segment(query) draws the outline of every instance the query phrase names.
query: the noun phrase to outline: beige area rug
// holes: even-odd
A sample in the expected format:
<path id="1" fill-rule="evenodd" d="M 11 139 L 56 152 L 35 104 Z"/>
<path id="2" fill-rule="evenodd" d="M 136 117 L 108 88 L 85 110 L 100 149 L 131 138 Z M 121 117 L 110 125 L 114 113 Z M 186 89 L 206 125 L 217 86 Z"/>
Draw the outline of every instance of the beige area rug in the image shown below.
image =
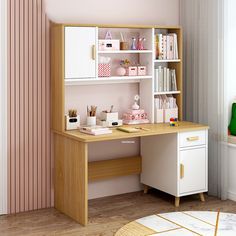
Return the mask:
<path id="1" fill-rule="evenodd" d="M 218 225 L 217 222 L 217 212 L 201 211 L 187 211 L 185 212 L 180 212 L 166 213 L 148 216 L 134 221 L 129 223 L 117 231 L 116 236 L 147 236 L 151 235 L 162 236 L 194 236 L 198 235 L 207 236 L 236 236 L 236 214 L 226 213 L 220 213 L 218 216 Z"/>

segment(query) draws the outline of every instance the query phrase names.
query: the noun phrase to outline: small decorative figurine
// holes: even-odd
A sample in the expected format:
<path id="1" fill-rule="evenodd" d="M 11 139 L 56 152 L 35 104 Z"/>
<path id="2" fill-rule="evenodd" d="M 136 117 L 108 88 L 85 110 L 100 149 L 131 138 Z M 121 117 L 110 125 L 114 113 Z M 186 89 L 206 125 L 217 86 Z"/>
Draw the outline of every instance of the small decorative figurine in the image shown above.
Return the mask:
<path id="1" fill-rule="evenodd" d="M 133 37 L 132 39 L 131 50 L 136 50 L 137 49 L 136 46 L 136 39 Z"/>
<path id="2" fill-rule="evenodd" d="M 138 50 L 144 50 L 144 42 L 147 40 L 144 38 L 138 38 L 137 49 Z"/>
<path id="3" fill-rule="evenodd" d="M 179 126 L 178 121 L 178 119 L 176 118 L 170 118 L 170 126 L 175 126 L 173 127 Z"/>
<path id="4" fill-rule="evenodd" d="M 149 123 L 149 121 L 147 115 L 147 114 L 144 109 L 140 109 L 140 105 L 139 107 L 138 102 L 140 100 L 140 96 L 139 95 L 135 95 L 134 98 L 134 103 L 131 108 L 132 109 L 128 109 L 128 111 L 123 114 L 123 123 L 126 124 L 142 124 Z"/>
<path id="5" fill-rule="evenodd" d="M 106 40 L 112 40 L 112 35 L 110 31 L 107 31 L 105 37 Z"/>
<path id="6" fill-rule="evenodd" d="M 140 107 L 138 104 L 139 99 L 140 99 L 139 95 L 135 95 L 134 97 L 134 101 L 135 101 L 133 105 L 132 106 L 133 111 L 134 110 L 138 110 Z"/>

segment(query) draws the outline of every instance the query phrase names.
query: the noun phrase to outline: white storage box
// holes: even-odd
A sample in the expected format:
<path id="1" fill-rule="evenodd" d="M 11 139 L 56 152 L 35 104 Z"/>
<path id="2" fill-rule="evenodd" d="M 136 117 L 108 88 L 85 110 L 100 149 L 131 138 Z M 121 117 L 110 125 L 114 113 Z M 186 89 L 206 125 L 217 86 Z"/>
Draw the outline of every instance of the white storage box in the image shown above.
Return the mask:
<path id="1" fill-rule="evenodd" d="M 65 117 L 66 123 L 65 121 L 66 125 L 66 130 L 73 130 L 78 129 L 78 128 L 80 125 L 80 118 L 79 114 L 77 117 L 69 117 L 67 114 Z"/>
<path id="2" fill-rule="evenodd" d="M 101 112 L 101 114 L 100 118 L 102 121 L 106 121 L 113 122 L 118 121 L 118 112 Z"/>
<path id="3" fill-rule="evenodd" d="M 162 109 L 155 109 L 155 123 L 163 123 L 164 121 L 164 110 Z"/>
<path id="4" fill-rule="evenodd" d="M 120 50 L 120 40 L 110 39 L 109 40 L 105 39 L 103 40 L 99 40 L 99 51 L 113 51 Z"/>

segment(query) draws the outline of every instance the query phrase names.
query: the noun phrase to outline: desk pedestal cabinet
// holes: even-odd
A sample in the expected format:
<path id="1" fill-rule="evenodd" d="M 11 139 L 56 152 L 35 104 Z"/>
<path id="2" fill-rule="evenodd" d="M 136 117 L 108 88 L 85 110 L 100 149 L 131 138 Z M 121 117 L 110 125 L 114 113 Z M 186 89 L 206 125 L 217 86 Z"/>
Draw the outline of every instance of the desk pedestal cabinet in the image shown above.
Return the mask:
<path id="1" fill-rule="evenodd" d="M 175 205 L 179 207 L 179 197 L 199 193 L 201 201 L 204 201 L 204 197 L 202 193 L 207 191 L 208 187 L 208 171 L 207 138 L 208 130 L 202 130 L 198 131 L 186 132 L 181 133 L 164 135 L 144 137 L 141 138 L 141 145 L 142 167 L 141 182 L 146 185 L 160 190 L 170 194 L 176 197 Z"/>

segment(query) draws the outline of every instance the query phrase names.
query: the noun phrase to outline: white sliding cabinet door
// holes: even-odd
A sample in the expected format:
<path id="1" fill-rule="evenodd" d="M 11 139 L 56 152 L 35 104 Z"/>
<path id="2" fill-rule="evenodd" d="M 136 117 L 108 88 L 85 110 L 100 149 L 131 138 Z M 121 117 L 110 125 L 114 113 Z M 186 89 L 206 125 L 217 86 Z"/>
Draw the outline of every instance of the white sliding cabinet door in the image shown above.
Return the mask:
<path id="1" fill-rule="evenodd" d="M 7 0 L 1 0 L 0 3 L 0 36 L 1 34 L 0 41 L 0 96 L 0 214 L 7 214 L 7 146 L 7 126 L 6 122 L 7 118 L 7 77 L 6 71 L 7 65 L 6 49 L 7 35 L 6 18 L 7 10 Z"/>
<path id="2" fill-rule="evenodd" d="M 96 76 L 96 34 L 96 27 L 65 27 L 65 78 L 68 79 L 93 78 L 97 77 Z"/>

